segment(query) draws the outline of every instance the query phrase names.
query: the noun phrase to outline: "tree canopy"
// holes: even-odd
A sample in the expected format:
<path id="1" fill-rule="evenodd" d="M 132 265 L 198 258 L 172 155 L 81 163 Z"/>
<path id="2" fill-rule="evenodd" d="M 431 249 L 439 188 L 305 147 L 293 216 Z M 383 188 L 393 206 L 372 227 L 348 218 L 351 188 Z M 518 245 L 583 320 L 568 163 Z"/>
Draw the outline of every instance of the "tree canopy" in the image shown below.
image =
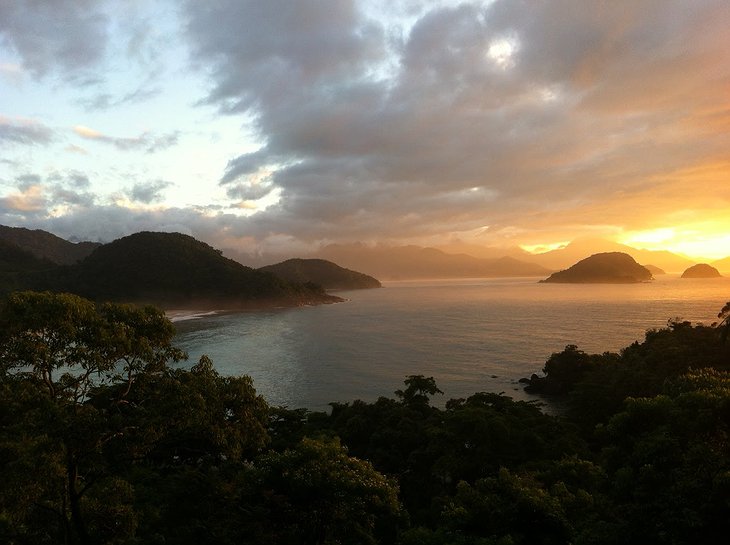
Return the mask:
<path id="1" fill-rule="evenodd" d="M 333 404 L 329 413 L 270 406 L 256 391 L 250 377 L 221 376 L 206 356 L 192 366 L 175 365 L 186 356 L 173 346 L 174 328 L 159 309 L 109 303 L 99 304 L 68 294 L 17 292 L 0 302 L 0 539 L 7 544 L 260 544 L 526 545 L 539 544 L 724 544 L 730 534 L 730 358 L 720 333 L 727 325 L 727 305 L 720 311 L 721 322 L 713 327 L 673 321 L 617 354 L 587 354 L 572 345 L 545 362 L 545 377 L 530 383 L 560 401 L 565 410 L 549 415 L 537 404 L 482 391 L 435 407 L 430 400 L 441 392 L 433 377 L 409 375 L 393 398 Z"/>

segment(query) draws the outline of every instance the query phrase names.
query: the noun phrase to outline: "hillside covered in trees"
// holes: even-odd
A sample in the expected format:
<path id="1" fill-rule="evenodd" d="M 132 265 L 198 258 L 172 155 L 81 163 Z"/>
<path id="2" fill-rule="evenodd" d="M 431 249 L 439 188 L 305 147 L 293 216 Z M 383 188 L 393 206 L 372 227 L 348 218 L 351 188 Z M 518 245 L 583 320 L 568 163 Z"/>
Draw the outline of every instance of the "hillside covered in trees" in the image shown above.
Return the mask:
<path id="1" fill-rule="evenodd" d="M 269 272 L 255 270 L 222 256 L 220 251 L 187 235 L 176 233 L 140 232 L 97 247 L 85 259 L 72 265 L 60 266 L 47 261 L 41 262 L 22 250 L 16 248 L 19 258 L 8 264 L 2 291 L 8 292 L 17 289 L 50 290 L 56 292 L 69 292 L 93 299 L 154 304 L 169 308 L 191 308 L 242 309 L 281 305 L 289 306 L 336 302 L 342 299 L 326 294 L 320 286 L 310 283 L 291 283 Z"/>
<path id="2" fill-rule="evenodd" d="M 320 285 L 326 289 L 337 290 L 368 289 L 381 287 L 381 283 L 371 276 L 348 269 L 326 260 L 320 259 L 298 259 L 294 258 L 272 265 L 263 267 L 257 270 L 271 272 L 287 281 L 299 283 L 314 283 Z"/>
<path id="3" fill-rule="evenodd" d="M 547 359 L 543 377 L 534 376 L 529 386 L 547 393 L 565 409 L 558 415 L 545 414 L 535 402 L 517 402 L 500 394 L 480 393 L 436 407 L 430 401 L 441 393 L 432 377 L 410 376 L 392 398 L 333 404 L 329 413 L 270 406 L 255 390 L 250 377 L 221 377 L 206 356 L 190 367 L 177 365 L 185 356 L 172 345 L 174 327 L 157 308 L 92 302 L 70 294 L 16 292 L 0 303 L 0 522 L 0 542 L 11 544 L 260 544 L 538 545 L 543 544 L 725 544 L 730 531 L 730 347 L 727 342 L 729 302 L 721 311 L 715 327 L 674 322 L 618 353 L 591 355 L 571 346 Z"/>

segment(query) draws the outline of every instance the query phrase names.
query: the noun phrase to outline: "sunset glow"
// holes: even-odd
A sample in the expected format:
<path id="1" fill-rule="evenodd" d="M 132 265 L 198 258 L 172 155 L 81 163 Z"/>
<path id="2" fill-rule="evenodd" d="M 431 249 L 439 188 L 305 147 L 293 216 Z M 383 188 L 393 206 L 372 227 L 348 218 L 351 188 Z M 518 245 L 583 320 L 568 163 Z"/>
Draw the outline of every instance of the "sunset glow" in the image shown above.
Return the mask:
<path id="1" fill-rule="evenodd" d="M 619 241 L 624 244 L 638 248 L 653 250 L 666 250 L 687 256 L 698 261 L 710 261 L 724 258 L 730 256 L 730 220 L 726 223 L 720 222 L 714 222 L 633 233 Z"/>
<path id="2" fill-rule="evenodd" d="M 501 0 L 387 2 L 383 0 L 301 1 L 139 2 L 69 0 L 62 2 L 0 2 L 0 225 L 46 229 L 66 239 L 108 241 L 142 229 L 186 232 L 215 246 L 260 254 L 292 251 L 338 243 L 442 245 L 457 239 L 474 246 L 546 252 L 588 236 L 647 249 L 667 249 L 700 261 L 730 256 L 730 94 L 730 13 L 724 0 L 613 3 L 588 1 L 523 3 Z"/>

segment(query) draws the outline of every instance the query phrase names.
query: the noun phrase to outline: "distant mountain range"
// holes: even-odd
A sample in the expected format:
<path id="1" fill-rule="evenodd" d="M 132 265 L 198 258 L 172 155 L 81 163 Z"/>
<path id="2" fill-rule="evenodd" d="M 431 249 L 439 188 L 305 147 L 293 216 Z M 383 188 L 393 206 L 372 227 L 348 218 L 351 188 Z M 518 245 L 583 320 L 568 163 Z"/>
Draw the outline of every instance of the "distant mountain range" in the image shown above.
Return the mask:
<path id="1" fill-rule="evenodd" d="M 553 272 L 563 270 L 593 254 L 609 252 L 621 252 L 631 255 L 637 262 L 650 267 L 655 275 L 665 271 L 678 273 L 695 264 L 691 260 L 667 251 L 641 250 L 603 239 L 583 238 L 570 243 L 564 248 L 540 254 L 531 254 L 517 247 L 505 248 L 486 247 L 455 241 L 438 249 L 411 245 L 405 246 L 369 245 L 360 243 L 328 245 L 310 259 L 287 261 L 263 267 L 264 271 L 275 272 L 282 278 L 291 282 L 320 284 L 327 289 L 353 289 L 359 282 L 343 271 L 360 271 L 367 276 L 384 280 L 483 277 L 547 277 Z M 112 287 L 104 287 L 105 278 L 113 278 L 114 270 L 103 269 L 102 262 L 112 258 L 102 250 L 101 257 L 90 258 L 96 250 L 108 245 L 88 242 L 72 243 L 45 231 L 0 226 L 0 286 L 7 290 L 19 286 L 50 286 L 76 282 L 74 289 L 83 290 L 81 282 L 102 294 L 114 295 Z M 711 263 L 722 272 L 730 272 L 730 257 Z M 123 255 L 114 267 L 116 271 L 124 270 L 125 262 Z M 127 285 L 130 294 L 141 295 L 142 288 Z M 167 289 L 160 283 L 149 286 L 150 295 L 157 289 Z M 226 255 L 235 255 L 240 261 L 251 262 L 231 249 Z M 185 290 L 191 294 L 205 291 L 199 286 Z M 57 270 L 58 265 L 75 268 L 72 272 Z M 156 254 L 166 255 L 163 242 Z M 184 251 L 185 244 L 177 240 L 178 251 Z M 268 263 L 259 255 L 257 267 Z M 331 266 L 324 266 L 316 260 L 332 261 Z M 225 259 L 219 251 L 211 248 L 219 259 Z M 163 262 L 154 268 L 167 271 Z M 224 267 L 219 263 L 216 270 L 222 271 Z M 137 255 L 140 250 L 127 250 Z M 209 251 L 206 259 L 213 259 Z"/>
<path id="2" fill-rule="evenodd" d="M 554 270 L 561 270 L 570 266 L 578 261 L 596 253 L 619 252 L 629 254 L 639 263 L 643 265 L 653 265 L 671 273 L 681 272 L 696 262 L 668 251 L 657 251 L 637 249 L 626 245 L 598 238 L 583 238 L 572 242 L 564 248 L 550 251 L 545 253 L 532 255 L 529 260 Z"/>
<path id="3" fill-rule="evenodd" d="M 490 259 L 480 258 L 465 254 L 448 254 L 438 249 L 415 246 L 370 246 L 357 244 L 335 244 L 324 247 L 319 252 L 318 257 L 336 262 L 342 266 L 357 270 L 383 280 L 443 278 L 543 276 L 550 274 L 551 270 L 537 264 L 524 262 L 508 256 Z"/>

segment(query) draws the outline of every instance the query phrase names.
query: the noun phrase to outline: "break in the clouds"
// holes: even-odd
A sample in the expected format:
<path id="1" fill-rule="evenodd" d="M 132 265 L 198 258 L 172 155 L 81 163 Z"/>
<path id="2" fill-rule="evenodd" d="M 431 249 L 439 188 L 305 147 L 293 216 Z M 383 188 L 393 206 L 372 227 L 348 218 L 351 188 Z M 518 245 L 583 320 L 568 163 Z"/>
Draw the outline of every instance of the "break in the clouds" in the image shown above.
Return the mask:
<path id="1" fill-rule="evenodd" d="M 613 235 L 730 215 L 727 150 L 730 146 L 730 8 L 725 0 L 642 0 L 611 2 L 576 0 L 521 1 L 313 0 L 219 0 L 215 2 L 142 2 L 58 0 L 44 3 L 0 2 L 0 41 L 8 53 L 0 63 L 32 75 L 33 85 L 58 86 L 60 108 L 78 114 L 71 122 L 57 120 L 59 110 L 8 107 L 0 123 L 0 138 L 18 148 L 37 150 L 38 168 L 76 170 L 86 176 L 97 201 L 74 204 L 70 196 L 13 187 L 15 156 L 4 166 L 5 210 L 19 203 L 13 219 L 24 218 L 21 205 L 33 210 L 35 222 L 45 209 L 54 226 L 81 230 L 63 234 L 82 238 L 85 219 L 95 222 L 103 201 L 109 230 L 120 220 L 119 233 L 128 233 L 129 223 L 110 209 L 121 206 L 147 228 L 181 226 L 212 243 L 313 245 L 338 240 L 431 240 L 458 237 L 486 244 L 550 243 L 589 233 Z M 54 165 L 35 144 L 53 144 L 51 126 L 75 127 L 64 143 L 78 164 Z M 127 194 L 126 204 L 100 197 Z M 71 204 L 53 207 L 56 197 Z M 22 119 L 37 119 L 37 125 L 25 125 Z"/>

